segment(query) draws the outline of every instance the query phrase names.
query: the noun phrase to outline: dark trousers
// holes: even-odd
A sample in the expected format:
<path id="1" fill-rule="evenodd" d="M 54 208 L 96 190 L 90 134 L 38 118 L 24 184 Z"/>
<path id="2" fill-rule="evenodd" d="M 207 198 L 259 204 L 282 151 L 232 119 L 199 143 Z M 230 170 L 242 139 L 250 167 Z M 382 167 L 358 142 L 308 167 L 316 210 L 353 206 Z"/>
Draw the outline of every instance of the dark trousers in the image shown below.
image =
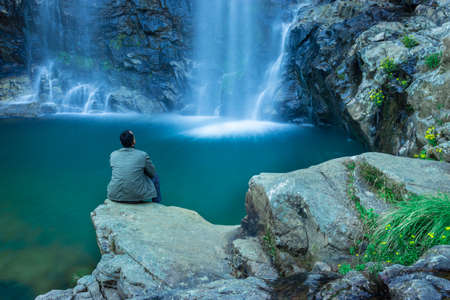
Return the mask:
<path id="1" fill-rule="evenodd" d="M 159 179 L 158 175 L 155 175 L 152 179 L 152 181 L 155 187 L 157 193 L 157 197 L 153 198 L 152 201 L 153 202 L 160 203 L 162 199 L 161 197 L 160 186 Z"/>

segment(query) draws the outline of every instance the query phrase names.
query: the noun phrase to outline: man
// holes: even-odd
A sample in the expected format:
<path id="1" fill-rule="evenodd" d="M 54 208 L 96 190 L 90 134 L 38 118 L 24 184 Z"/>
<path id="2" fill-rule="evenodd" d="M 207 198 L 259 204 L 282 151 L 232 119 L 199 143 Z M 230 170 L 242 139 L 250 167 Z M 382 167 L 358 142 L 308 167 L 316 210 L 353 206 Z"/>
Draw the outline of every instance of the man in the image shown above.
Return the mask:
<path id="1" fill-rule="evenodd" d="M 150 199 L 154 202 L 160 202 L 161 198 L 159 188 L 159 180 L 156 174 L 155 168 L 148 154 L 134 148 L 136 141 L 132 131 L 126 129 L 120 136 L 120 141 L 124 147 L 111 153 L 110 158 L 110 163 L 112 170 L 112 177 L 107 189 L 107 195 L 109 200 L 134 203 L 135 202 L 142 202 Z"/>

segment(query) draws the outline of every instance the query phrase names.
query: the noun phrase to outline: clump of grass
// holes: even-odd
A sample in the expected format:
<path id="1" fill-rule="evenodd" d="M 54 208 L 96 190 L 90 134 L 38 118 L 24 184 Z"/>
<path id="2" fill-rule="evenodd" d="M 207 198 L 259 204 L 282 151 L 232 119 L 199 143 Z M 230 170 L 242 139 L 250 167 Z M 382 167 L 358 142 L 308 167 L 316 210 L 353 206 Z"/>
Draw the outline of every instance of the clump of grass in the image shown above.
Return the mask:
<path id="1" fill-rule="evenodd" d="M 426 56 L 425 59 L 425 63 L 428 67 L 429 69 L 433 69 L 437 68 L 440 64 L 442 56 L 442 52 L 438 52 L 440 53 L 434 53 Z"/>
<path id="2" fill-rule="evenodd" d="M 435 245 L 444 244 L 449 244 L 450 228 L 450 198 L 448 194 L 440 194 L 436 196 L 428 196 L 410 195 L 409 200 L 396 203 L 394 209 L 380 218 L 378 224 L 373 233 L 369 238 L 370 242 L 364 256 L 364 261 L 384 261 L 390 263 L 397 263 L 408 265 L 413 263 L 427 250 Z"/>
<path id="3" fill-rule="evenodd" d="M 272 232 L 269 228 L 270 227 L 266 227 L 266 231 L 264 236 L 263 237 L 263 241 L 264 247 L 269 254 L 271 258 L 274 263 L 277 261 L 277 252 L 275 244 L 275 238 Z"/>
<path id="4" fill-rule="evenodd" d="M 363 179 L 377 192 L 379 197 L 383 198 L 387 203 L 393 203 L 405 200 L 403 196 L 406 192 L 403 186 L 395 183 L 390 180 L 380 171 L 374 167 L 365 162 L 360 164 L 359 172 Z"/>
<path id="5" fill-rule="evenodd" d="M 404 35 L 402 39 L 402 43 L 408 48 L 412 48 L 418 45 L 419 45 L 419 41 L 418 43 L 413 37 L 408 35 Z"/>
<path id="6" fill-rule="evenodd" d="M 380 67 L 389 77 L 392 77 L 394 72 L 399 68 L 392 58 L 388 57 L 387 57 L 381 62 Z"/>

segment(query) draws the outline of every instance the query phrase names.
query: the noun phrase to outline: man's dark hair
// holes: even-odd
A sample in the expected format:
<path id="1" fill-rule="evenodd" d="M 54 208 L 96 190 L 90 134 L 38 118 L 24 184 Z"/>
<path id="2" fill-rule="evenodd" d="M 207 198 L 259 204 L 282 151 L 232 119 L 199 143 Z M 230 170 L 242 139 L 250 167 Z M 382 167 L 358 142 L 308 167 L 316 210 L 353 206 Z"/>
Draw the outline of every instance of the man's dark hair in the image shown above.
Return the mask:
<path id="1" fill-rule="evenodd" d="M 125 131 L 121 133 L 120 138 L 121 144 L 124 146 L 122 147 L 128 148 L 133 146 L 134 137 L 133 133 L 129 130 L 125 130 Z"/>

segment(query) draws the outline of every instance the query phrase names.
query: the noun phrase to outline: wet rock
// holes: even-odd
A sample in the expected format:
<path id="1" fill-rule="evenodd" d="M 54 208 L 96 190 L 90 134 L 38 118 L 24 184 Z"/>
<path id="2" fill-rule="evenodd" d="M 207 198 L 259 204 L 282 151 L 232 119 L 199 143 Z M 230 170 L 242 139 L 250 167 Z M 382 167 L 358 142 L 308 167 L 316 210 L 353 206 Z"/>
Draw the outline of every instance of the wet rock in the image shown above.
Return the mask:
<path id="1" fill-rule="evenodd" d="M 16 76 L 11 76 L 0 78 L 0 101 L 11 101 L 15 100 L 20 102 L 21 98 L 25 98 L 27 95 L 31 97 L 32 95 L 31 81 L 27 75 L 20 75 Z"/>
<path id="2" fill-rule="evenodd" d="M 327 264 L 323 262 L 318 261 L 316 262 L 315 262 L 312 268 L 312 272 L 331 272 L 331 267 Z"/>
<path id="3" fill-rule="evenodd" d="M 172 292 L 160 295 L 158 299 L 162 299 L 166 300 L 173 299 L 179 300 L 198 299 L 230 299 L 228 300 L 237 299 L 248 299 L 252 300 L 267 299 L 271 299 L 269 291 L 269 286 L 263 280 L 253 277 L 249 277 L 245 279 L 236 279 L 220 280 L 201 285 L 194 289 L 185 290 Z M 149 299 L 148 296 L 143 296 L 134 298 L 137 300 Z"/>
<path id="4" fill-rule="evenodd" d="M 257 238 L 248 238 L 246 239 L 237 239 L 233 241 L 232 246 L 233 255 L 232 258 L 232 264 L 238 278 L 242 277 L 245 278 L 251 276 L 253 276 L 267 280 L 274 280 L 278 278 L 277 272 L 272 265 L 271 258 L 263 250 Z"/>
<path id="5" fill-rule="evenodd" d="M 6 75 L 22 73 L 25 69 L 25 37 L 23 29 L 24 25 L 24 1 L 20 0 L 13 1 L 9 0 L 0 0 L 0 78 Z"/>
<path id="6" fill-rule="evenodd" d="M 107 110 L 114 112 L 136 112 L 148 114 L 161 113 L 167 111 L 166 107 L 160 102 L 154 99 L 150 99 L 136 91 L 130 90 L 124 87 L 123 87 L 109 94 L 108 105 Z"/>
<path id="7" fill-rule="evenodd" d="M 447 275 L 450 274 L 450 245 L 436 246 L 429 250 L 412 266 L 408 266 L 394 265 L 386 269 L 378 275 L 387 286 L 392 299 L 442 299 L 450 296 L 450 282 Z"/>
<path id="8" fill-rule="evenodd" d="M 345 300 L 355 299 L 353 300 L 362 299 L 372 299 L 377 296 L 378 292 L 376 284 L 372 282 L 368 279 L 360 272 L 353 271 L 346 274 L 343 278 L 330 282 L 326 284 L 314 295 L 316 300 L 323 299 L 339 299 Z"/>

